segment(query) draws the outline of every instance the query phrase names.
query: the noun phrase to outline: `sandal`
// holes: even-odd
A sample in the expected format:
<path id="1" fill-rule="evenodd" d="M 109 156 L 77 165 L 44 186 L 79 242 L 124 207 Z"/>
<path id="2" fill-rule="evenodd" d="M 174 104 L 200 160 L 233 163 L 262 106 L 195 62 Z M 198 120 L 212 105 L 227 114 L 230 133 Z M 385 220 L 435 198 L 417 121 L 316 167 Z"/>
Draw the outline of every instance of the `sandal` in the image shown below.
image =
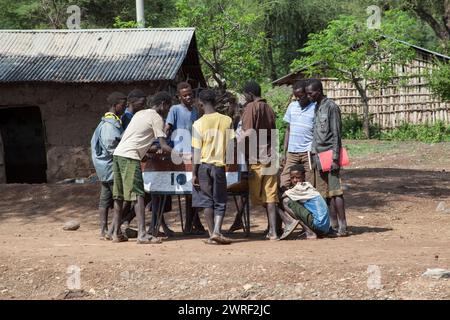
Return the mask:
<path id="1" fill-rule="evenodd" d="M 162 242 L 163 241 L 159 238 L 151 236 L 150 236 L 140 240 L 142 239 L 137 239 L 137 244 L 161 244 Z"/>
<path id="2" fill-rule="evenodd" d="M 285 230 L 280 238 L 280 240 L 282 240 L 288 237 L 297 227 L 299 223 L 299 221 L 297 220 L 290 225 L 285 228 Z"/>
<path id="3" fill-rule="evenodd" d="M 203 241 L 203 242 L 208 245 L 218 245 L 220 244 L 215 241 L 209 238 Z"/>
<path id="4" fill-rule="evenodd" d="M 116 237 L 112 236 L 112 242 L 114 243 L 127 242 L 128 240 L 128 239 L 124 234 L 120 234 Z"/>
<path id="5" fill-rule="evenodd" d="M 209 238 L 212 240 L 220 244 L 227 245 L 232 243 L 232 240 L 226 237 L 221 234 L 214 234 Z"/>

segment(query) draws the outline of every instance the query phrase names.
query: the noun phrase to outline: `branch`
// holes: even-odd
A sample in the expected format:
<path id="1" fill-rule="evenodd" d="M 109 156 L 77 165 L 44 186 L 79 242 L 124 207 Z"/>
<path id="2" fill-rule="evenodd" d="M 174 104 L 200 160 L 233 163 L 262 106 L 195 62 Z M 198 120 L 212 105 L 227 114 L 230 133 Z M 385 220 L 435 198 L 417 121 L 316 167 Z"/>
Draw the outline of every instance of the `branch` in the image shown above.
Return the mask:
<path id="1" fill-rule="evenodd" d="M 449 26 L 448 25 L 442 26 L 432 15 L 432 14 L 427 11 L 426 10 L 421 4 L 419 4 L 415 6 L 414 5 L 413 9 L 420 18 L 430 25 L 436 34 L 441 40 L 448 41 L 450 38 Z M 446 6 L 446 15 L 450 14 L 450 10 L 448 0 L 446 0 L 445 4 Z M 447 15 L 447 19 L 449 18 Z M 445 15 L 444 18 L 445 20 Z"/>
<path id="2" fill-rule="evenodd" d="M 202 61 L 211 69 L 214 80 L 218 83 L 219 87 L 223 87 L 223 83 L 222 80 L 217 77 L 217 74 L 219 74 L 219 70 L 209 61 L 199 52 L 199 56 Z"/>
<path id="3" fill-rule="evenodd" d="M 450 0 L 445 0 L 444 3 L 444 12 L 443 19 L 446 30 L 447 28 L 447 33 L 450 34 Z"/>

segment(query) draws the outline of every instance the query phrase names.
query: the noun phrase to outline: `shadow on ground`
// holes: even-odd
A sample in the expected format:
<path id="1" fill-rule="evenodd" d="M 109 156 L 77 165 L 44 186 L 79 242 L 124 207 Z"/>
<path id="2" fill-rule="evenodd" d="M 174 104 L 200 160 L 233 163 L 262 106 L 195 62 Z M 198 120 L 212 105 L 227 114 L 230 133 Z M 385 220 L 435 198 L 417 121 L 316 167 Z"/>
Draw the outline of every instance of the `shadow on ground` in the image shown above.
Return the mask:
<path id="1" fill-rule="evenodd" d="M 359 210 L 364 208 L 371 209 L 376 209 L 395 201 L 402 201 L 401 196 L 410 196 L 422 199 L 437 199 L 450 197 L 450 172 L 444 172 L 386 168 L 376 168 L 372 169 L 354 169 L 342 171 L 343 184 L 348 186 L 348 190 L 345 191 L 347 208 Z M 44 184 L 40 185 L 12 184 L 14 185 L 0 185 L 0 216 L 2 220 L 10 218 L 23 218 L 25 224 L 42 217 L 52 222 L 62 222 L 71 217 L 86 218 L 96 222 L 98 199 L 100 188 L 99 184 L 70 185 Z M 263 223 L 265 219 L 263 212 L 260 208 L 251 210 L 252 224 L 257 216 L 259 220 L 257 224 Z M 231 223 L 234 217 L 234 204 L 230 198 L 225 224 Z M 171 216 L 177 219 L 178 215 L 178 203 L 174 201 Z"/>
<path id="2" fill-rule="evenodd" d="M 423 199 L 433 199 L 446 198 L 450 197 L 450 172 L 444 172 L 404 169 L 384 168 L 374 168 L 372 169 L 357 169 L 345 170 L 342 175 L 343 184 L 348 186 L 348 190 L 345 191 L 346 199 L 346 204 L 348 208 L 363 209 L 363 208 L 374 209 L 384 206 L 393 201 L 402 201 L 399 196 L 408 196 Z"/>

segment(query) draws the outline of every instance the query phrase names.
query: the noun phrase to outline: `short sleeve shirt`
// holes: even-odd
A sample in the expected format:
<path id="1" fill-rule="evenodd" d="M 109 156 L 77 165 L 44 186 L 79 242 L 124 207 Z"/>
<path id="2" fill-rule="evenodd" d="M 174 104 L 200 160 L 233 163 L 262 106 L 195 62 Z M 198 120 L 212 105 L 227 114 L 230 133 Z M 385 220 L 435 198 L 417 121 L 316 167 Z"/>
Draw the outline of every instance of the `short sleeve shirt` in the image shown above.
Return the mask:
<path id="1" fill-rule="evenodd" d="M 179 105 L 175 105 L 170 108 L 166 121 L 166 124 L 170 124 L 172 127 L 172 132 L 171 141 L 173 145 L 174 150 L 178 152 L 187 153 L 191 153 L 191 146 L 192 124 L 198 119 L 198 115 L 197 111 L 195 107 L 193 107 L 191 112 L 186 106 L 180 104 Z"/>
<path id="2" fill-rule="evenodd" d="M 122 137 L 122 138 L 114 153 L 114 155 L 137 160 L 141 160 L 143 158 L 150 147 L 154 139 L 166 136 L 164 132 L 164 122 L 161 116 L 153 109 L 146 109 L 138 112 L 134 115 Z"/>
<path id="3" fill-rule="evenodd" d="M 311 151 L 311 147 L 313 139 L 314 129 L 315 103 L 310 104 L 304 108 L 301 107 L 298 101 L 294 101 L 289 105 L 283 120 L 290 124 L 290 132 L 289 137 L 288 152 L 295 153 L 306 152 Z"/>
<path id="4" fill-rule="evenodd" d="M 235 138 L 235 133 L 232 126 L 232 119 L 225 115 L 216 112 L 211 114 L 205 114 L 193 124 L 192 148 L 201 149 L 201 162 L 215 165 L 221 167 L 226 165 L 226 152 L 230 141 Z"/>

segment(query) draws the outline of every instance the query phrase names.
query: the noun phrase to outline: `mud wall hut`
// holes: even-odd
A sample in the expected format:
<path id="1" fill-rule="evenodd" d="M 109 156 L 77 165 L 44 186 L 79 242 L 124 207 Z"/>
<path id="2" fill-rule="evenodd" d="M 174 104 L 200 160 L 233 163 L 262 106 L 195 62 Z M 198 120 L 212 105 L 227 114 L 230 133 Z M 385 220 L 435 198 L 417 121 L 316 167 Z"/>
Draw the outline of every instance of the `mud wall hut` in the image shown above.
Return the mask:
<path id="1" fill-rule="evenodd" d="M 90 158 L 90 138 L 102 115 L 108 107 L 106 101 L 107 96 L 114 91 L 128 92 L 137 87 L 150 95 L 160 90 L 168 90 L 174 93 L 177 82 L 188 80 L 194 87 L 206 85 L 200 66 L 194 28 L 178 29 L 118 29 L 96 30 L 4 30 L 0 32 L 0 183 L 32 183 L 53 182 L 68 178 L 88 176 L 93 170 Z"/>

